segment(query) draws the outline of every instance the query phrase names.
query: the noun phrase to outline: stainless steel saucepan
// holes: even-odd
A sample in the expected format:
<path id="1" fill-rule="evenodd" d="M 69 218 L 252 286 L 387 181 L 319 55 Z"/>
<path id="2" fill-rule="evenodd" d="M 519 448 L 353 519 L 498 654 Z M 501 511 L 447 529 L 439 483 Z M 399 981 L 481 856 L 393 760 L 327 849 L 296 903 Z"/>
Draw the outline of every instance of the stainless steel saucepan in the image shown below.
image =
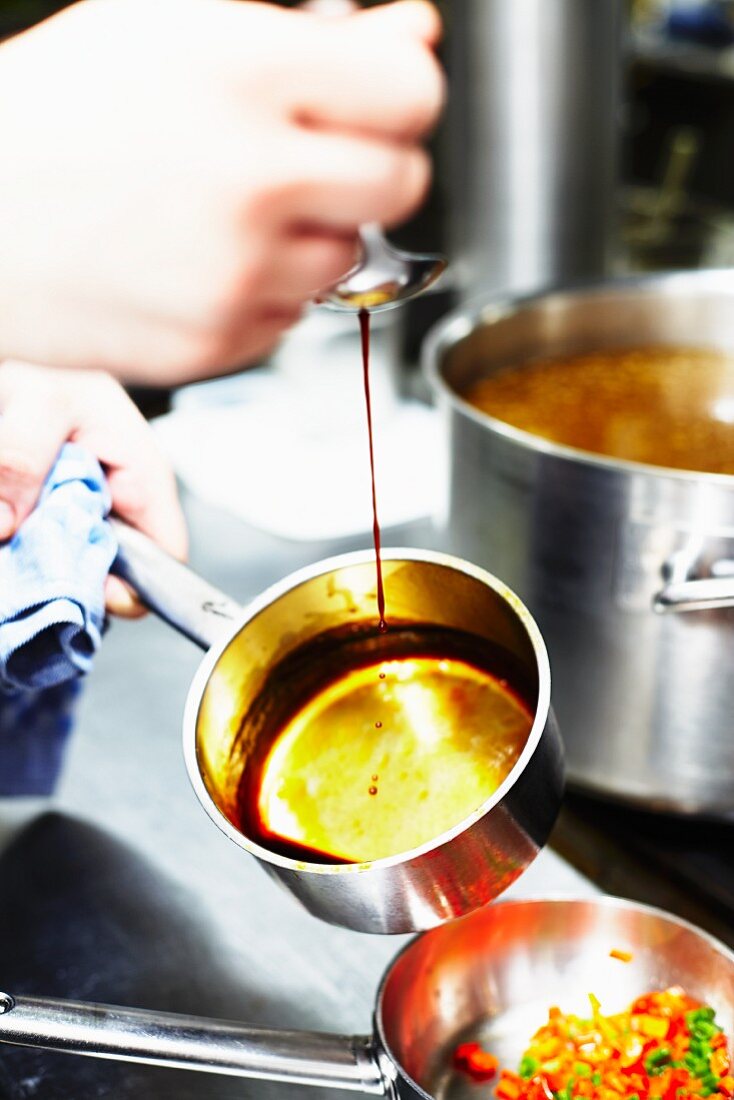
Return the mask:
<path id="1" fill-rule="evenodd" d="M 715 1008 L 719 1023 L 730 1038 L 734 1033 L 734 954 L 711 937 L 687 923 L 655 909 L 625 901 L 602 897 L 588 900 L 552 899 L 499 903 L 417 937 L 393 960 L 378 989 L 372 1036 L 354 1037 L 248 1028 L 240 1024 L 96 1005 L 0 995 L 0 1042 L 39 1047 L 62 1052 L 298 1084 L 324 1086 L 408 1100 L 459 1100 L 489 1092 L 489 1086 L 476 1086 L 452 1066 L 452 1053 L 457 1043 L 475 1039 L 498 1057 L 503 1066 L 514 1069 L 534 1030 L 545 1020 L 552 1004 L 583 1015 L 588 1008 L 588 993 L 595 992 L 605 1011 L 620 1011 L 640 994 L 674 985 Z M 609 956 L 612 949 L 631 952 L 631 962 L 621 962 Z"/>
<path id="2" fill-rule="evenodd" d="M 548 643 L 554 681 L 554 702 L 564 739 L 570 780 L 584 788 L 653 809 L 734 818 L 734 476 L 666 469 L 608 458 L 556 445 L 481 413 L 461 397 L 468 385 L 506 365 L 600 349 L 666 345 L 734 351 L 734 271 L 698 272 L 642 277 L 503 302 L 482 303 L 450 316 L 435 329 L 426 349 L 426 366 L 447 421 L 450 472 L 444 546 L 502 575 L 528 605 Z M 732 418 L 734 394 L 724 392 L 713 415 Z"/>
<path id="3" fill-rule="evenodd" d="M 275 585 L 243 610 L 138 533 L 117 522 L 120 550 L 117 567 L 154 611 L 201 646 L 210 647 L 191 686 L 184 717 L 184 754 L 191 782 L 205 810 L 230 840 L 249 853 L 311 912 L 322 919 L 356 930 L 378 933 L 417 931 L 466 914 L 496 898 L 529 865 L 545 842 L 560 806 L 563 779 L 560 740 L 550 706 L 550 680 L 546 650 L 536 625 L 516 596 L 494 577 L 458 559 L 426 551 L 401 549 L 383 552 L 384 587 L 391 626 L 430 626 L 458 629 L 499 647 L 512 658 L 536 717 L 517 762 L 498 790 L 466 819 L 422 847 L 366 864 L 307 863 L 269 850 L 239 830 L 236 804 L 242 777 L 253 756 L 258 740 L 242 719 L 282 661 L 308 643 L 371 630 L 377 641 L 374 553 L 365 551 L 318 563 Z M 275 686 L 280 696 L 290 689 L 285 672 Z"/>

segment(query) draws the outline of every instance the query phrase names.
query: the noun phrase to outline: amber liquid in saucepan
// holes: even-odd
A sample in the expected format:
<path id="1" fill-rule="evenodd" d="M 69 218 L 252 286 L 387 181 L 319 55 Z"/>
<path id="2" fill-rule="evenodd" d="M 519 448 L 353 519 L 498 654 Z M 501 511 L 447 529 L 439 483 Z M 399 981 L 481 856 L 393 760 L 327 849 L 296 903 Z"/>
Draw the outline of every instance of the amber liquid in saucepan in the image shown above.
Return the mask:
<path id="1" fill-rule="evenodd" d="M 496 791 L 517 760 L 533 723 L 532 709 L 523 701 L 533 690 L 521 692 L 522 676 L 510 656 L 482 639 L 454 630 L 392 623 L 385 605 L 377 501 L 369 376 L 369 312 L 362 310 L 359 317 L 370 459 L 376 576 L 376 622 L 326 634 L 291 654 L 273 670 L 262 693 L 244 720 L 243 729 L 256 746 L 240 780 L 235 824 L 247 836 L 269 850 L 306 862 L 333 863 L 369 862 L 415 849 L 464 821 Z"/>
<path id="2" fill-rule="evenodd" d="M 734 475 L 734 357 L 713 351 L 671 347 L 644 347 L 601 351 L 562 358 L 542 359 L 504 368 L 468 387 L 463 396 L 477 408 L 515 427 L 556 443 L 607 456 L 662 467 Z"/>
<path id="3" fill-rule="evenodd" d="M 257 741 L 263 746 L 244 772 L 240 790 L 237 826 L 249 837 L 272 851 L 309 862 L 366 862 L 412 850 L 463 821 L 495 792 L 518 758 L 532 725 L 532 711 L 512 685 L 518 677 L 507 654 L 469 634 L 437 628 L 402 628 L 396 625 L 386 634 L 323 648 L 322 642 L 293 655 L 270 678 L 275 682 L 292 684 L 299 698 L 289 711 L 280 701 L 265 703 L 265 709 L 280 711 L 274 733 Z"/>

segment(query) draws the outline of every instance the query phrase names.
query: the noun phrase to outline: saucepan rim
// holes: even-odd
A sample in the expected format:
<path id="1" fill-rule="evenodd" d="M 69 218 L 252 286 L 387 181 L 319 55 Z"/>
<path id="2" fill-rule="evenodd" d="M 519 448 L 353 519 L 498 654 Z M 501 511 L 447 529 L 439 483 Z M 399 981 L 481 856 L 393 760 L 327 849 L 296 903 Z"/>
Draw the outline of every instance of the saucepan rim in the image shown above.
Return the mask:
<path id="1" fill-rule="evenodd" d="M 211 819 L 232 842 L 265 863 L 294 871 L 328 876 L 362 874 L 372 869 L 382 870 L 409 863 L 452 841 L 485 816 L 503 800 L 525 770 L 536 750 L 550 716 L 550 666 L 546 647 L 539 629 L 528 609 L 512 590 L 492 574 L 458 557 L 432 550 L 399 547 L 382 549 L 382 562 L 415 562 L 431 564 L 461 572 L 491 588 L 512 610 L 520 622 L 532 647 L 538 675 L 538 690 L 533 723 L 518 760 L 497 790 L 474 811 L 450 829 L 420 846 L 398 854 L 369 862 L 350 864 L 317 864 L 295 859 L 275 853 L 251 840 L 238 830 L 217 806 L 205 783 L 199 767 L 197 748 L 197 720 L 207 684 L 220 659 L 242 630 L 264 610 L 281 597 L 304 583 L 339 569 L 374 562 L 374 549 L 365 549 L 327 558 L 292 573 L 268 588 L 246 605 L 231 629 L 206 653 L 192 681 L 185 705 L 183 723 L 183 753 L 189 778 L 199 801 Z"/>
<path id="2" fill-rule="evenodd" d="M 734 951 L 716 937 L 685 919 L 656 906 L 626 898 L 602 893 L 586 896 L 560 891 L 519 898 L 506 898 L 495 901 L 452 922 L 419 933 L 411 938 L 391 959 L 381 977 L 375 997 L 374 1006 L 373 1028 L 379 1047 L 395 1069 L 418 1095 L 426 1100 L 435 1100 L 434 1096 L 429 1093 L 410 1076 L 395 1053 L 386 1037 L 383 1018 L 383 1004 L 387 984 L 398 962 L 420 941 L 428 936 L 446 934 L 447 929 L 481 917 L 488 910 L 527 907 L 550 904 L 591 906 L 604 910 L 618 910 L 650 915 L 691 933 L 700 941 L 710 947 L 734 967 Z"/>
<path id="3" fill-rule="evenodd" d="M 685 270 L 655 274 L 626 276 L 567 283 L 524 295 L 477 296 L 444 317 L 431 328 L 424 342 L 421 359 L 423 372 L 434 392 L 449 400 L 452 406 L 477 424 L 531 451 L 574 463 L 620 473 L 633 474 L 694 484 L 704 483 L 726 489 L 734 489 L 734 475 L 679 469 L 614 458 L 546 440 L 530 432 L 517 428 L 478 409 L 460 395 L 446 379 L 443 370 L 446 353 L 478 328 L 491 326 L 541 304 L 557 309 L 568 303 L 607 296 L 619 291 L 637 290 L 651 293 L 657 287 L 669 288 L 672 298 L 694 285 L 730 294 L 734 302 L 734 268 Z"/>

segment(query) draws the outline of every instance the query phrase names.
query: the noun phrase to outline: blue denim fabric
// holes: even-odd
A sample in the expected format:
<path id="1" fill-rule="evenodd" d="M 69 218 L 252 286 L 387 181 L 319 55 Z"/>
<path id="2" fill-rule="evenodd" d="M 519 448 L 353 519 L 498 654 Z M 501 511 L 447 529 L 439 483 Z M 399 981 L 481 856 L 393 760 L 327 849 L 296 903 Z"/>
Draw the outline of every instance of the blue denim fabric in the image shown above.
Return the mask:
<path id="1" fill-rule="evenodd" d="M 46 689 L 25 691 L 12 694 L 0 693 L 0 796 L 47 795 L 53 793 L 63 762 L 66 744 L 73 727 L 75 703 L 81 691 L 80 680 L 74 680 Z"/>
<path id="2" fill-rule="evenodd" d="M 71 729 L 73 703 L 78 691 L 77 678 L 89 671 L 104 629 L 104 582 L 116 553 L 116 541 L 105 519 L 110 507 L 109 495 L 99 463 L 76 444 L 66 444 L 47 480 L 37 507 L 13 538 L 0 546 L 0 793 L 49 793 L 60 766 L 64 744 Z"/>

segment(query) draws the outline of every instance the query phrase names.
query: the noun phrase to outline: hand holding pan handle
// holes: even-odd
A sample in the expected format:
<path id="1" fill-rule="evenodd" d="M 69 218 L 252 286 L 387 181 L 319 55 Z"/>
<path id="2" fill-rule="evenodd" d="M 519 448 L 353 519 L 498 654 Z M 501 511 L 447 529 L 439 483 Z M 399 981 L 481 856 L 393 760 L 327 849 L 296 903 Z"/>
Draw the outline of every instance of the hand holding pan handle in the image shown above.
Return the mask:
<path id="1" fill-rule="evenodd" d="M 119 519 L 113 518 L 109 520 L 118 541 L 118 554 L 113 567 L 113 572 L 129 583 L 147 607 L 185 636 L 204 649 L 209 649 L 221 632 L 231 627 L 232 621 L 240 617 L 242 609 L 237 603 L 162 550 L 149 538 Z"/>
<path id="2" fill-rule="evenodd" d="M 296 1084 L 313 1085 L 383 1096 L 387 1087 L 371 1039 L 309 1032 L 262 1029 L 225 1021 L 208 1020 L 197 1017 L 35 997 L 13 997 L 0 993 L 0 1042 L 107 1059 Z"/>

